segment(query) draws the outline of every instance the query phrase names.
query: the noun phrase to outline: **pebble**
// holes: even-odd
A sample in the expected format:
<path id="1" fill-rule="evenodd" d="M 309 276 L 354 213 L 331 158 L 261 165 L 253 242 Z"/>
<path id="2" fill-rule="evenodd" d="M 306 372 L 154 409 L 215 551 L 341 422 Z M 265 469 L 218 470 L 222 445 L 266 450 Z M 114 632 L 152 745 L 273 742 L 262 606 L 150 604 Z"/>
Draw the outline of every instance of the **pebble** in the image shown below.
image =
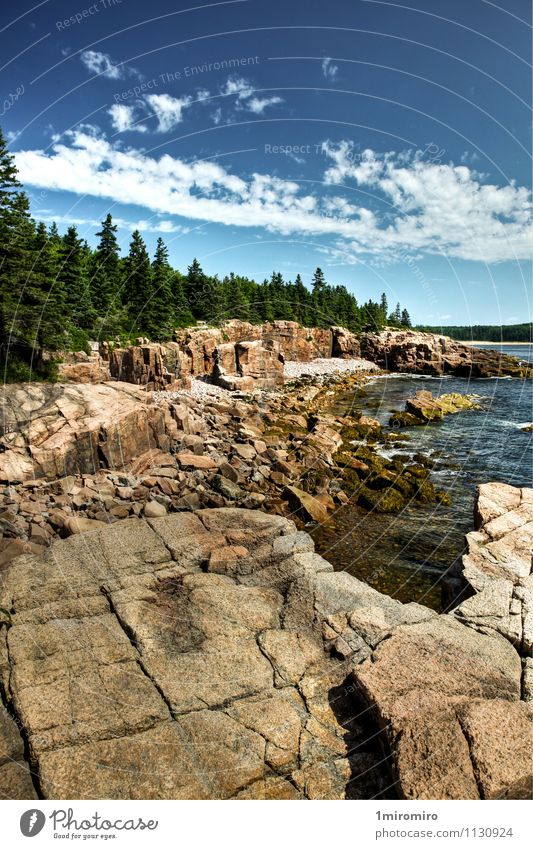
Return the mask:
<path id="1" fill-rule="evenodd" d="M 379 367 L 375 363 L 359 358 L 348 359 L 330 358 L 318 358 L 307 363 L 295 361 L 287 361 L 285 364 L 285 380 L 290 381 L 305 375 L 332 375 L 338 373 L 366 371 L 380 371 Z"/>

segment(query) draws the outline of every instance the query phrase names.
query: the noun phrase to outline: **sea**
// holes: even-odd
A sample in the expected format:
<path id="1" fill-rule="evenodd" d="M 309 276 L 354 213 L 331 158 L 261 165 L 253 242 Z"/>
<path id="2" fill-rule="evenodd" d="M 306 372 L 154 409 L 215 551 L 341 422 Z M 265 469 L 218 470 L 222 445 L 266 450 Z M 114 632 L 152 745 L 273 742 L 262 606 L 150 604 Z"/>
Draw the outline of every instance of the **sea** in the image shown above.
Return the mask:
<path id="1" fill-rule="evenodd" d="M 533 487 L 533 436 L 521 429 L 533 421 L 533 381 L 514 378 L 473 379 L 392 374 L 376 377 L 362 390 L 335 398 L 333 409 L 340 414 L 355 408 L 387 425 L 391 411 L 404 409 L 406 399 L 423 387 L 435 395 L 456 392 L 478 395 L 482 409 L 448 416 L 441 422 L 405 429 L 411 440 L 382 453 L 386 456 L 421 452 L 436 462 L 431 477 L 436 486 L 450 494 L 452 505 L 409 506 L 398 515 L 369 513 L 351 503 L 340 508 L 328 522 L 313 530 L 317 550 L 338 569 L 347 571 L 402 602 L 416 601 L 442 611 L 449 602 L 447 575 L 465 549 L 464 535 L 473 528 L 473 511 L 477 484 L 495 480 L 521 487 Z M 532 346 L 485 343 L 476 347 L 499 350 L 527 362 L 533 362 Z"/>

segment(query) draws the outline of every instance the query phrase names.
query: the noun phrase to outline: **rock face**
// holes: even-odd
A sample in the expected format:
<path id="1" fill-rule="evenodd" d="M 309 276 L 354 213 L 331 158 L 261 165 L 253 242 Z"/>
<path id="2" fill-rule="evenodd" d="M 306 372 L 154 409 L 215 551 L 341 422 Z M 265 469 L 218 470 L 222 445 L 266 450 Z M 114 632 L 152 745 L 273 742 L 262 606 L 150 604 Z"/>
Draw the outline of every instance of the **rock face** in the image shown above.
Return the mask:
<path id="1" fill-rule="evenodd" d="M 341 327 L 331 327 L 332 339 L 332 349 L 331 356 L 348 359 L 360 356 L 361 350 L 359 338 L 353 333 Z"/>
<path id="2" fill-rule="evenodd" d="M 532 562 L 533 536 L 533 490 L 521 489 L 498 483 L 488 483 L 479 487 L 476 511 L 476 530 L 466 536 L 468 551 L 462 558 L 461 577 L 466 587 L 472 595 L 455 608 L 454 616 L 469 626 L 488 633 L 497 632 L 507 638 L 525 659 L 529 659 L 533 650 L 533 585 Z M 527 699 L 533 700 L 533 694 L 527 687 Z"/>
<path id="3" fill-rule="evenodd" d="M 226 343 L 216 348 L 213 353 L 214 365 L 212 374 L 215 384 L 233 391 L 237 390 L 248 391 L 255 389 L 262 389 L 275 388 L 283 385 L 284 381 L 283 365 L 284 361 L 279 344 L 273 342 L 263 344 L 260 340 L 234 343 Z"/>
<path id="4" fill-rule="evenodd" d="M 332 356 L 332 348 L 334 333 L 343 329 L 304 328 L 294 321 L 276 321 L 258 325 L 236 320 L 232 320 L 223 323 L 220 328 L 191 328 L 175 332 L 176 343 L 183 355 L 183 372 L 193 375 L 211 374 L 215 363 L 215 350 L 220 351 L 226 343 L 259 342 L 267 349 L 276 350 L 287 360 L 308 362 L 315 358 Z M 350 337 L 349 331 L 343 331 Z M 229 369 L 224 365 L 229 374 Z"/>
<path id="5" fill-rule="evenodd" d="M 404 372 L 420 374 L 453 374 L 460 377 L 488 377 L 502 375 L 510 375 L 518 377 L 532 376 L 532 369 L 514 358 L 495 351 L 478 349 L 455 341 L 446 336 L 430 334 L 409 330 L 386 330 L 379 333 L 367 333 L 361 335 L 361 354 L 381 367 L 394 372 Z"/>
<path id="6" fill-rule="evenodd" d="M 2 436 L 0 440 L 0 481 L 13 483 L 35 478 L 59 478 L 73 473 L 94 472 L 102 468 L 121 468 L 134 457 L 157 445 L 158 434 L 164 433 L 164 414 L 161 408 L 149 403 L 144 391 L 125 383 L 111 383 L 96 385 L 42 384 L 13 384 L 3 387 L 1 395 Z"/>
<path id="7" fill-rule="evenodd" d="M 47 798 L 279 799 L 404 798 L 414 799 L 525 798 L 531 791 L 531 715 L 521 697 L 521 661 L 510 641 L 491 627 L 485 633 L 461 621 L 457 615 L 439 615 L 419 604 L 402 604 L 344 573 L 334 573 L 330 564 L 315 553 L 312 540 L 288 519 L 227 507 L 126 522 L 54 542 L 47 558 L 22 555 L 4 570 L 0 603 L 12 616 L 1 628 L 0 670 L 11 716 L 0 728 L 0 749 L 16 753 L 26 785 L 13 787 L 0 758 L 0 794 L 11 799 L 31 790 L 27 776 L 32 771 L 39 794 Z M 30 761 L 26 764 L 15 726 L 20 728 Z"/>
<path id="8" fill-rule="evenodd" d="M 79 352 L 74 354 L 67 354 L 65 362 L 58 364 L 59 379 L 63 382 L 78 383 L 90 383 L 95 384 L 109 381 L 111 377 L 108 365 L 97 352 L 88 355 L 83 352 Z"/>
<path id="9" fill-rule="evenodd" d="M 156 390 L 173 389 L 183 387 L 187 381 L 182 378 L 180 352 L 176 345 L 164 345 L 148 344 L 144 345 L 112 349 L 109 356 L 109 368 L 111 376 L 116 380 L 142 386 L 149 390 Z"/>

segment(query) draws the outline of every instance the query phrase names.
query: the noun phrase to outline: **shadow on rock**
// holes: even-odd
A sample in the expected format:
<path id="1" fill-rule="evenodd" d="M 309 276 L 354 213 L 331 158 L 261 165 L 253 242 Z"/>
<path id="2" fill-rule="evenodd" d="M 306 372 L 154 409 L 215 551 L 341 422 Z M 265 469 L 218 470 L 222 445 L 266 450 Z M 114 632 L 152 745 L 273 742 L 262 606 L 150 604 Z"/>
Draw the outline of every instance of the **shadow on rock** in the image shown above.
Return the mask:
<path id="1" fill-rule="evenodd" d="M 385 737 L 378 725 L 371 709 L 363 698 L 353 679 L 349 675 L 340 686 L 331 688 L 328 695 L 331 708 L 339 723 L 345 731 L 344 738 L 347 748 L 347 756 L 350 766 L 351 774 L 346 786 L 346 799 L 398 799 L 392 772 L 391 754 Z"/>

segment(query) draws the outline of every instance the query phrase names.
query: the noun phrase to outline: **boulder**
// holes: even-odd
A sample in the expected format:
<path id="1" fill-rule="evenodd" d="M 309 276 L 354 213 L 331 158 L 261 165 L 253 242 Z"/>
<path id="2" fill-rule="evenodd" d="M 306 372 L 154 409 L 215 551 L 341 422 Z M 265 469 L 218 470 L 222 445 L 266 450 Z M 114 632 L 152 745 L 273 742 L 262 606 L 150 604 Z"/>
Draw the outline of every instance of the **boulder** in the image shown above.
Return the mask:
<path id="1" fill-rule="evenodd" d="M 318 499 L 295 486 L 287 486 L 283 492 L 293 512 L 305 521 L 320 522 L 326 521 L 328 516 L 328 510 Z"/>
<path id="2" fill-rule="evenodd" d="M 83 384 L 88 383 L 94 384 L 103 383 L 111 379 L 109 368 L 99 357 L 98 360 L 76 363 L 61 363 L 58 367 L 59 379 L 66 382 Z"/>
<path id="3" fill-rule="evenodd" d="M 390 420 L 390 425 L 394 427 L 410 426 L 427 423 L 433 421 L 440 421 L 445 415 L 457 413 L 466 410 L 477 410 L 481 409 L 476 396 L 461 395 L 460 393 L 453 393 L 445 394 L 435 397 L 428 390 L 419 390 L 414 397 L 406 400 L 405 412 L 394 412 Z"/>
<path id="4" fill-rule="evenodd" d="M 283 385 L 284 380 L 283 373 L 283 358 L 280 352 L 279 346 L 265 347 L 260 341 L 244 341 L 236 344 L 235 349 L 238 374 L 244 377 L 252 377 L 256 386 L 260 388 L 271 388 Z"/>
<path id="5" fill-rule="evenodd" d="M 479 798 L 480 788 L 477 781 L 475 756 L 461 725 L 461 713 L 474 700 L 482 702 L 484 711 L 490 714 L 496 702 L 507 700 L 511 717 L 519 704 L 521 669 L 520 658 L 510 643 L 498 635 L 492 637 L 461 627 L 451 616 L 441 616 L 413 625 L 399 625 L 387 640 L 381 642 L 370 659 L 353 668 L 353 676 L 367 703 L 373 706 L 380 725 L 385 731 L 393 757 L 401 795 L 408 799 L 462 799 Z M 523 755 L 517 773 L 527 768 Z M 512 794 L 512 782 L 505 785 Z"/>

